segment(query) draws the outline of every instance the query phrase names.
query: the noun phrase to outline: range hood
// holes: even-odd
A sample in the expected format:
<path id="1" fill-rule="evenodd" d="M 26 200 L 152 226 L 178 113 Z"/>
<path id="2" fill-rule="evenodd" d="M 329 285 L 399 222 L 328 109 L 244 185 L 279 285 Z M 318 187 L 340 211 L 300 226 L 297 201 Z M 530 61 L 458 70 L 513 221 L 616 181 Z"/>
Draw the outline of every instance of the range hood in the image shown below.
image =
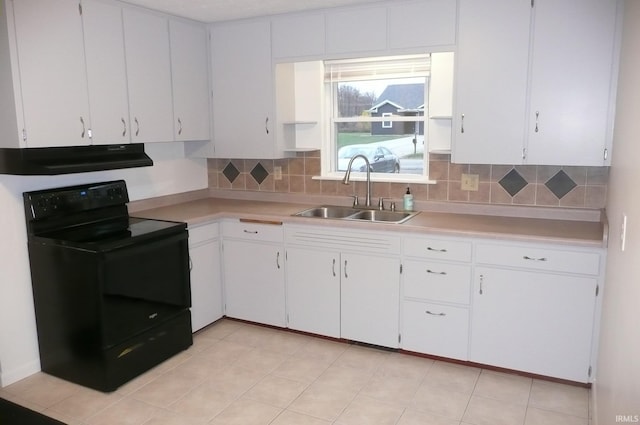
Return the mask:
<path id="1" fill-rule="evenodd" d="M 43 148 L 0 148 L 0 174 L 23 175 L 56 175 L 149 166 L 153 166 L 153 160 L 144 152 L 144 144 L 136 144 L 97 145 L 87 146 L 55 147 Z"/>

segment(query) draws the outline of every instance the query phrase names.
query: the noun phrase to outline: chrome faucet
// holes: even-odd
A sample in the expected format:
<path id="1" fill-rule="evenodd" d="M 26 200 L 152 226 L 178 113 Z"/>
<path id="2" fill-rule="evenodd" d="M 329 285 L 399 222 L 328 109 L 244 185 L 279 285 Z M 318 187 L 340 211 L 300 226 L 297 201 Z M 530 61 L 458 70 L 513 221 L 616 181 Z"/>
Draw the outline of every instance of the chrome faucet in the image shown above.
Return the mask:
<path id="1" fill-rule="evenodd" d="M 355 154 L 350 160 L 347 167 L 347 170 L 343 179 L 343 184 L 348 185 L 350 177 L 351 169 L 352 164 L 355 159 L 359 157 L 365 160 L 366 166 L 366 170 L 367 190 L 366 195 L 365 206 L 370 207 L 371 205 L 371 188 L 370 167 L 370 163 L 367 157 L 361 154 Z"/>

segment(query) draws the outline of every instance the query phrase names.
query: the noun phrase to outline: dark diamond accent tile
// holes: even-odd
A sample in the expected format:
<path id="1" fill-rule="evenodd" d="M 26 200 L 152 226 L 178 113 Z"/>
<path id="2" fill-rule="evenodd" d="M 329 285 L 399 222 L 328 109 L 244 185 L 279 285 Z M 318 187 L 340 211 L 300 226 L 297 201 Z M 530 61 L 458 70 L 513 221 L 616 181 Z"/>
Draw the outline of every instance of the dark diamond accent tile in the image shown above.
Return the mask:
<path id="1" fill-rule="evenodd" d="M 251 170 L 250 174 L 259 185 L 266 179 L 269 175 L 268 171 L 258 162 L 258 164 Z"/>
<path id="2" fill-rule="evenodd" d="M 524 188 L 529 183 L 513 168 L 509 173 L 504 176 L 498 183 L 508 192 L 510 196 L 514 196 Z"/>
<path id="3" fill-rule="evenodd" d="M 548 180 L 544 185 L 559 199 L 563 198 L 567 194 L 574 188 L 578 185 L 562 170 L 561 170 Z"/>
<path id="4" fill-rule="evenodd" d="M 222 172 L 225 177 L 229 180 L 229 182 L 233 183 L 236 178 L 240 175 L 240 171 L 230 162 L 229 162 Z"/>

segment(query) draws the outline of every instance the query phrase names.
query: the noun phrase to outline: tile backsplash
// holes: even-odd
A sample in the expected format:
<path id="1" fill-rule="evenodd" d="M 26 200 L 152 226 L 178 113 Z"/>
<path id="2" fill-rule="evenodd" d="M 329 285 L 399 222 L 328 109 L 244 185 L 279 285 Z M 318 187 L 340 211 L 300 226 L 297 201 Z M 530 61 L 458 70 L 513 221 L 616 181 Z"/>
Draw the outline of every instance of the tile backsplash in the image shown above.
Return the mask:
<path id="1" fill-rule="evenodd" d="M 417 201 L 440 201 L 490 204 L 588 208 L 604 208 L 606 200 L 609 167 L 549 166 L 519 165 L 515 166 L 501 165 L 454 164 L 450 162 L 450 155 L 430 155 L 429 172 L 431 180 L 437 180 L 437 184 L 408 184 Z M 365 195 L 365 182 L 355 182 L 350 185 L 343 185 L 340 181 L 312 179 L 320 174 L 320 151 L 299 153 L 293 158 L 270 160 L 208 159 L 209 188 L 311 195 Z M 374 198 L 386 196 L 400 201 L 406 189 L 407 183 L 396 183 L 374 182 L 372 189 Z M 462 174 L 478 174 L 479 186 L 477 191 L 461 190 Z M 275 179 L 274 167 L 281 167 L 281 179 Z"/>

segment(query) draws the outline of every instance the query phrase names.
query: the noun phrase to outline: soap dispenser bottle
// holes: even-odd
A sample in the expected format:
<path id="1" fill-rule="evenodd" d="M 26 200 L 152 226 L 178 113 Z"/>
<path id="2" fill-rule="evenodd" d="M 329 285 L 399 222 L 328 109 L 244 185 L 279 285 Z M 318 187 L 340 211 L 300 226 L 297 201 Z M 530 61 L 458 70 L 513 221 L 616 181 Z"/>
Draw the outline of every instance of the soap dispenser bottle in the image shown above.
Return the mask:
<path id="1" fill-rule="evenodd" d="M 410 191 L 411 190 L 408 186 L 405 195 L 404 193 L 403 202 L 403 209 L 406 211 L 412 211 L 414 205 L 413 196 Z"/>

